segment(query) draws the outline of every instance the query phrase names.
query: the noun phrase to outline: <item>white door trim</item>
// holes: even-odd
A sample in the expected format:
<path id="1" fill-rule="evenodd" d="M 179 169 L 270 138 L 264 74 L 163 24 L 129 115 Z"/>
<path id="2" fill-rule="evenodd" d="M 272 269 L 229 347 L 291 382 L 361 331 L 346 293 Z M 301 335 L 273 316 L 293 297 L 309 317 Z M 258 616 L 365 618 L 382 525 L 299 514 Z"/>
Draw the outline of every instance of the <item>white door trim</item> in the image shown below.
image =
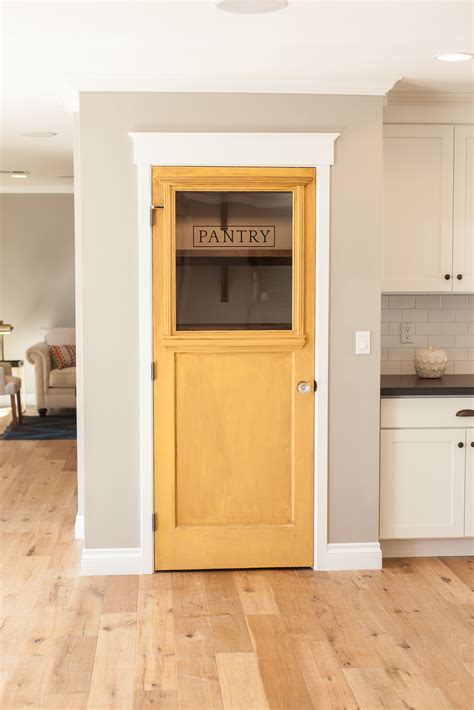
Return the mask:
<path id="1" fill-rule="evenodd" d="M 315 376 L 318 386 L 315 402 L 315 486 L 314 569 L 327 569 L 328 445 L 328 368 L 329 340 L 329 250 L 330 228 L 330 167 L 334 162 L 334 144 L 340 133 L 159 133 L 146 132 L 142 133 L 130 133 L 134 146 L 134 161 L 138 167 L 139 305 L 140 459 L 141 573 L 154 572 L 154 541 L 152 527 L 153 501 L 153 391 L 150 370 L 153 357 L 152 336 L 152 256 L 150 219 L 152 166 L 214 166 L 315 167 L 317 171 L 316 196 L 316 345 Z"/>

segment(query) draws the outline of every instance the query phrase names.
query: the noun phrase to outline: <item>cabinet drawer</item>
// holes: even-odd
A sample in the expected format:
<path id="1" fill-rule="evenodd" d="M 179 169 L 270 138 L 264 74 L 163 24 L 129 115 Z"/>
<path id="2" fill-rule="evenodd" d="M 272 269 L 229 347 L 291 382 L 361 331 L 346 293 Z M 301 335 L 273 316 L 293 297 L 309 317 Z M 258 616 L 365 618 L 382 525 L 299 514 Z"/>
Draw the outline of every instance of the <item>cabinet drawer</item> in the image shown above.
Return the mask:
<path id="1" fill-rule="evenodd" d="M 474 410 L 474 397 L 418 397 L 388 398 L 381 400 L 381 429 L 414 428 L 460 428 L 464 429 L 474 427 L 474 416 L 463 417 L 455 415 L 462 410 Z"/>

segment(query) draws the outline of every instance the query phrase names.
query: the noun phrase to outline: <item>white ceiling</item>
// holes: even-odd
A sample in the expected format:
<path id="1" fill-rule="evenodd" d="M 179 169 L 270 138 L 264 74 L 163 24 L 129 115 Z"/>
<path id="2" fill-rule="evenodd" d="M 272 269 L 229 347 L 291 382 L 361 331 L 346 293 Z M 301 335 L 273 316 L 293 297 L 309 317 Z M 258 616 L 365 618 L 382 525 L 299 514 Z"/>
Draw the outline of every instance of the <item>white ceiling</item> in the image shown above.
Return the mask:
<path id="1" fill-rule="evenodd" d="M 161 90 L 297 91 L 327 93 L 385 93 L 400 79 L 397 90 L 472 91 L 474 63 L 446 64 L 434 60 L 434 55 L 448 51 L 473 51 L 473 7 L 472 2 L 408 2 L 355 2 L 290 0 L 287 10 L 265 15 L 237 15 L 219 12 L 210 1 L 94 2 L 53 2 L 2 0 L 3 65 L 2 70 L 2 146 L 0 164 L 2 170 L 30 170 L 31 176 L 22 182 L 0 175 L 0 189 L 19 183 L 30 190 L 45 185 L 69 190 L 72 181 L 59 177 L 72 174 L 72 117 L 62 104 L 74 101 L 72 89 Z M 23 138 L 19 133 L 29 131 L 56 131 L 59 136 L 49 139 Z"/>

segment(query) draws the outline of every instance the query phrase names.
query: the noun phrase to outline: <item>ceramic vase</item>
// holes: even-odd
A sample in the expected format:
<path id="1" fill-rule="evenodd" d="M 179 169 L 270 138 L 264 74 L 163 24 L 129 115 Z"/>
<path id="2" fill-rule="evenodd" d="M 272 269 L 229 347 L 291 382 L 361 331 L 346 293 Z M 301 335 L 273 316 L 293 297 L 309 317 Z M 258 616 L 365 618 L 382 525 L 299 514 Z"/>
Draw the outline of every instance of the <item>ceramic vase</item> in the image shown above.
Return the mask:
<path id="1" fill-rule="evenodd" d="M 440 378 L 445 372 L 448 360 L 446 352 L 441 348 L 429 346 L 431 347 L 418 349 L 417 348 L 414 359 L 414 367 L 419 378 Z"/>

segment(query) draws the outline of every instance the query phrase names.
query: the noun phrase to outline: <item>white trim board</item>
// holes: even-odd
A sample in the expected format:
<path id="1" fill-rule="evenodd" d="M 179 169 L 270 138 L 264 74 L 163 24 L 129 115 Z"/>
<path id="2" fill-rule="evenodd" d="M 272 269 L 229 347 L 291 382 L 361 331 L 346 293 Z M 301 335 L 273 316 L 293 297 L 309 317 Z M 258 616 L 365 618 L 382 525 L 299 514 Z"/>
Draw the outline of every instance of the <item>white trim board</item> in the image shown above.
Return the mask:
<path id="1" fill-rule="evenodd" d="M 369 543 L 354 543 L 328 544 L 327 555 L 327 569 L 334 571 L 353 570 L 376 569 L 382 569 L 382 553 L 379 542 L 371 542 Z"/>
<path id="2" fill-rule="evenodd" d="M 474 555 L 474 538 L 467 538 L 439 539 L 411 539 L 387 540 L 381 541 L 382 554 L 384 558 L 405 557 L 459 556 L 470 556 Z"/>
<path id="3" fill-rule="evenodd" d="M 29 185 L 21 186 L 9 186 L 5 185 L 0 187 L 0 194 L 50 194 L 48 193 L 57 194 L 74 194 L 74 185 L 43 185 L 27 186 Z"/>
<path id="4" fill-rule="evenodd" d="M 334 145 L 339 133 L 160 133 L 130 133 L 134 146 L 134 160 L 138 167 L 139 297 L 140 481 L 141 573 L 154 573 L 154 541 L 152 528 L 153 498 L 153 390 L 149 372 L 153 357 L 152 340 L 152 258 L 149 214 L 151 202 L 151 166 L 214 166 L 315 167 L 317 171 L 316 196 L 317 253 L 316 316 L 316 347 L 315 378 L 318 384 L 318 390 L 315 400 L 315 487 L 314 568 L 322 570 L 327 568 L 328 436 L 329 270 L 330 206 L 330 167 L 334 162 Z M 83 568 L 89 574 L 109 574 L 115 563 L 122 570 L 126 567 L 123 557 L 114 554 L 108 558 L 105 551 L 93 551 L 83 550 Z M 133 557 L 125 555 L 130 568 L 134 568 L 138 554 L 136 550 Z"/>
<path id="5" fill-rule="evenodd" d="M 84 515 L 79 513 L 76 514 L 75 527 L 74 531 L 75 533 L 75 539 L 78 540 L 84 540 Z"/>
<path id="6" fill-rule="evenodd" d="M 113 548 L 89 549 L 85 548 L 82 553 L 81 562 L 81 575 L 91 576 L 102 575 L 135 575 L 142 574 L 142 552 L 141 548 Z"/>

